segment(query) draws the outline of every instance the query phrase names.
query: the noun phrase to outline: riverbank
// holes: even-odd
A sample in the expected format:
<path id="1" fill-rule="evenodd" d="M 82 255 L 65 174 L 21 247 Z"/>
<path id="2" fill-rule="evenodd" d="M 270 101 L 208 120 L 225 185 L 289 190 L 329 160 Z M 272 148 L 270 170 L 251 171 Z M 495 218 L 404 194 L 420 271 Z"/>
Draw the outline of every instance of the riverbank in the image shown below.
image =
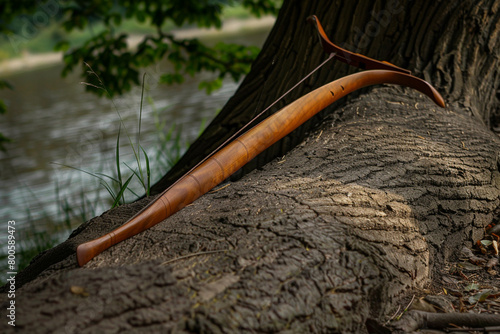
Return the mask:
<path id="1" fill-rule="evenodd" d="M 179 30 L 174 32 L 174 36 L 178 38 L 186 38 L 207 37 L 228 35 L 232 35 L 247 30 L 270 29 L 275 21 L 275 17 L 271 16 L 266 16 L 261 18 L 237 19 L 229 19 L 224 22 L 221 29 L 212 28 L 208 29 L 202 29 L 196 28 Z M 50 66 L 62 62 L 63 56 L 63 52 L 53 52 L 49 53 L 33 54 L 25 52 L 21 57 L 0 62 L 0 76 L 10 75 L 18 72 L 22 72 L 45 66 Z M 138 45 L 142 40 L 145 35 L 131 35 L 128 40 L 129 47 L 132 49 Z"/>

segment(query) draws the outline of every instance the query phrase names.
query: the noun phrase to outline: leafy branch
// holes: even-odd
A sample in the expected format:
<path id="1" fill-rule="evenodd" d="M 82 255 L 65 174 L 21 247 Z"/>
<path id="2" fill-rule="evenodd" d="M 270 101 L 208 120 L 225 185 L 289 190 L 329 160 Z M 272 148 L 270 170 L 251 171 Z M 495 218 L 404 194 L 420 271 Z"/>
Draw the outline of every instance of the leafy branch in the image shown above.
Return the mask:
<path id="1" fill-rule="evenodd" d="M 221 86 L 223 78 L 228 74 L 235 82 L 248 72 L 259 51 L 257 47 L 250 47 L 236 44 L 220 43 L 212 47 L 206 45 L 198 39 L 176 39 L 173 34 L 163 32 L 173 26 L 181 27 L 195 24 L 199 27 L 221 27 L 223 7 L 238 4 L 244 6 L 254 15 L 259 16 L 263 14 L 276 14 L 281 1 L 269 0 L 245 0 L 241 1 L 229 0 L 185 0 L 181 1 L 165 0 L 156 2 L 142 1 L 120 1 L 118 6 L 100 6 L 95 0 L 88 2 L 76 2 L 80 5 L 70 11 L 70 19 L 64 22 L 66 30 L 83 29 L 95 22 L 102 22 L 106 26 L 105 30 L 79 47 L 71 49 L 69 41 L 62 41 L 56 48 L 67 52 L 64 56 L 65 65 L 63 75 L 67 74 L 79 64 L 85 68 L 84 62 L 89 63 L 103 78 L 107 84 L 111 96 L 129 91 L 132 86 L 139 84 L 140 69 L 155 64 L 164 59 L 168 60 L 174 68 L 161 76 L 160 82 L 169 84 L 182 83 L 186 74 L 192 76 L 203 71 L 216 73 L 216 79 L 200 83 L 200 89 L 204 88 L 209 93 Z M 156 33 L 145 36 L 133 52 L 127 44 L 128 34 L 115 34 L 117 28 L 125 18 L 149 23 L 156 28 Z M 90 82 L 91 77 L 83 70 L 84 79 Z M 93 91 L 102 95 L 103 91 Z"/>

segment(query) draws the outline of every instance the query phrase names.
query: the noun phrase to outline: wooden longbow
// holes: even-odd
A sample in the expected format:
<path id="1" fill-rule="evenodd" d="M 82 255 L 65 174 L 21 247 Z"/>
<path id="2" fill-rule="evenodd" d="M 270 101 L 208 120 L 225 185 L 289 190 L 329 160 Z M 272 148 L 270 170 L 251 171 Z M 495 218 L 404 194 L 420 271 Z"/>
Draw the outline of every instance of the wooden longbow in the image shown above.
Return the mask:
<path id="1" fill-rule="evenodd" d="M 431 98 L 438 105 L 444 108 L 445 104 L 440 94 L 427 82 L 411 75 L 409 71 L 388 63 L 375 60 L 362 55 L 352 53 L 337 46 L 329 41 L 317 18 L 313 16 L 308 19 L 316 26 L 324 49 L 333 57 L 347 63 L 367 70 L 344 77 L 327 84 L 303 96 L 262 121 L 224 146 L 211 154 L 167 189 L 155 200 L 149 204 L 120 227 L 97 239 L 81 244 L 77 248 L 77 260 L 81 267 L 97 255 L 112 246 L 157 224 L 192 202 L 226 179 L 263 151 L 293 131 L 317 113 L 341 98 L 354 91 L 364 87 L 380 84 L 395 84 L 410 87 L 419 91 Z"/>

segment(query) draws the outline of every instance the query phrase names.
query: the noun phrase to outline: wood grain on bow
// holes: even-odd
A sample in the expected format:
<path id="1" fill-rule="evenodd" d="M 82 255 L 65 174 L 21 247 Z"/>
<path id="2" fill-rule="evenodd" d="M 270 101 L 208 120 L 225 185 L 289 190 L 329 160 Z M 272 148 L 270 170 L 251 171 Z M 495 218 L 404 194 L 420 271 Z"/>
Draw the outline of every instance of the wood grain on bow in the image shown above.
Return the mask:
<path id="1" fill-rule="evenodd" d="M 367 86 L 382 84 L 396 84 L 413 88 L 425 94 L 441 107 L 445 106 L 443 98 L 429 83 L 411 75 L 391 64 L 376 61 L 364 56 L 354 54 L 355 64 L 370 68 L 387 66 L 391 68 L 364 71 L 341 78 L 323 86 L 305 95 L 259 123 L 216 152 L 195 168 L 182 177 L 123 225 L 111 232 L 97 239 L 79 245 L 77 249 L 78 264 L 82 266 L 108 248 L 157 224 L 192 202 L 226 179 L 263 151 L 293 131 L 317 113 L 341 98 L 354 91 Z M 321 36 L 324 32 L 316 18 L 317 27 Z"/>

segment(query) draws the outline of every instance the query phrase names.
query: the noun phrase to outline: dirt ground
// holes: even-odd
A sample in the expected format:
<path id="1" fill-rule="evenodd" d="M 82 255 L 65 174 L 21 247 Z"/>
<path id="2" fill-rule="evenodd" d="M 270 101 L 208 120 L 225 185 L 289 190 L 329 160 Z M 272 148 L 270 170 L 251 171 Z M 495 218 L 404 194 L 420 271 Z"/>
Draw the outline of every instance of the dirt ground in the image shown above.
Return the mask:
<path id="1" fill-rule="evenodd" d="M 411 294 L 402 299 L 394 308 L 394 314 L 387 314 L 387 320 L 381 327 L 391 332 L 398 327 L 398 321 L 408 315 L 412 310 L 430 313 L 452 313 L 489 314 L 498 316 L 498 326 L 471 327 L 451 324 L 445 328 L 438 330 L 434 329 L 420 330 L 419 333 L 500 333 L 500 290 L 499 241 L 498 232 L 500 224 L 486 229 L 484 238 L 469 246 L 464 246 L 461 252 L 441 267 L 434 269 L 432 282 L 424 289 L 417 289 Z"/>

